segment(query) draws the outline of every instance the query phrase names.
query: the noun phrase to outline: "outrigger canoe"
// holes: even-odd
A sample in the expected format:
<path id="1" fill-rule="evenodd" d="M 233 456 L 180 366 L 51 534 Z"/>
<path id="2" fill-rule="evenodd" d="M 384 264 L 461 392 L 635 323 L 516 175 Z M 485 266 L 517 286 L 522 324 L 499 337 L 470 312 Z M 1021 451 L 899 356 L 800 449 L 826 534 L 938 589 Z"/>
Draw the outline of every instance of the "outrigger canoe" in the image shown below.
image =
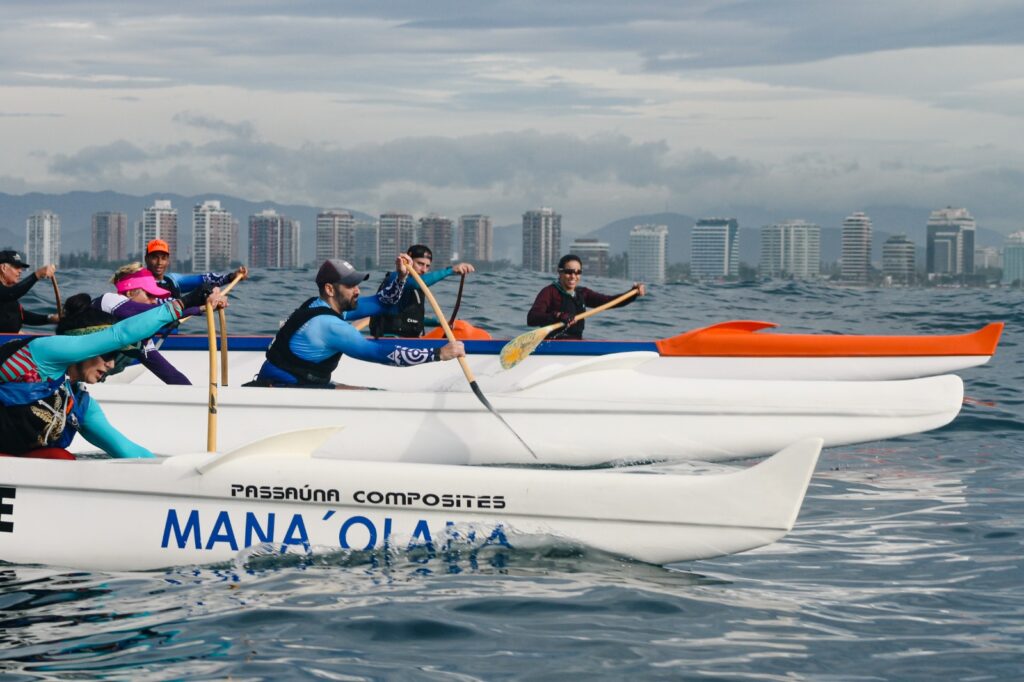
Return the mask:
<path id="1" fill-rule="evenodd" d="M 687 378 L 829 381 L 877 381 L 935 376 L 964 370 L 987 363 L 996 350 L 1004 323 L 992 323 L 971 333 L 954 335 L 886 336 L 768 333 L 777 324 L 755 321 L 729 321 L 655 341 L 545 341 L 524 362 L 534 369 L 582 358 L 637 351 L 656 352 L 657 358 L 640 370 L 659 376 Z M 344 357 L 334 377 L 339 382 L 404 390 L 417 390 L 417 383 L 409 387 L 410 374 Z M 160 350 L 196 384 L 206 379 L 205 354 L 207 347 L 206 336 L 174 335 L 167 339 Z M 470 365 L 474 372 L 498 371 L 495 359 L 507 340 L 491 340 L 486 332 L 458 320 L 453 331 L 464 340 Z M 228 342 L 232 365 L 244 382 L 258 371 L 272 336 L 230 336 Z M 437 333 L 434 338 L 376 340 L 379 344 L 436 347 L 444 342 Z M 434 381 L 451 372 L 438 365 L 418 372 Z M 134 374 L 139 382 L 156 384 L 160 381 L 148 373 Z"/>
<path id="2" fill-rule="evenodd" d="M 229 449 L 279 431 L 345 424 L 344 438 L 329 439 L 321 451 L 326 456 L 354 460 L 397 461 L 454 464 L 545 464 L 561 466 L 591 466 L 642 461 L 727 460 L 769 455 L 798 438 L 820 436 L 828 447 L 920 433 L 947 424 L 960 412 L 964 386 L 957 375 L 888 382 L 807 382 L 683 379 L 660 377 L 639 370 L 654 354 L 639 352 L 576 360 L 561 366 L 550 365 L 531 371 L 527 363 L 493 375 L 477 374 L 478 383 L 493 406 L 537 455 L 537 459 L 478 402 L 455 363 L 434 363 L 447 369 L 443 383 L 422 391 L 387 391 L 222 387 L 218 391 L 218 444 Z M 133 440 L 170 455 L 203 449 L 206 434 L 181 425 L 203 423 L 208 404 L 206 386 L 163 386 L 105 383 L 88 387 L 113 425 Z M 78 438 L 73 448 L 85 452 L 93 446 Z M 414 379 L 418 368 L 394 369 Z"/>
<path id="3" fill-rule="evenodd" d="M 186 454 L 153 460 L 97 460 L 72 462 L 0 457 L 0 561 L 102 570 L 142 570 L 243 560 L 252 552 L 301 552 L 427 548 L 431 550 L 470 553 L 489 547 L 530 547 L 554 542 L 580 545 L 656 565 L 741 552 L 775 542 L 793 527 L 820 452 L 820 439 L 801 440 L 756 466 L 724 474 L 694 475 L 431 466 L 410 464 L 342 462 L 309 457 L 331 429 L 283 434 L 224 455 Z"/>

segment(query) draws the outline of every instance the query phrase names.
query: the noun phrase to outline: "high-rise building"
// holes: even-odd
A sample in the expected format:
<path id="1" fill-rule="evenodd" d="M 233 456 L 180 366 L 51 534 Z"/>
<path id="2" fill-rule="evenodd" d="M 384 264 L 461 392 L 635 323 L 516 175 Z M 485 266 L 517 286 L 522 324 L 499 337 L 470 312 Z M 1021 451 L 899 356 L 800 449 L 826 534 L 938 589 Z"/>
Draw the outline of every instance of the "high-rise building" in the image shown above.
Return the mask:
<path id="1" fill-rule="evenodd" d="M 451 265 L 453 249 L 453 222 L 449 218 L 435 214 L 431 214 L 419 220 L 419 242 L 429 247 L 433 255 L 432 263 L 434 267 L 443 268 Z"/>
<path id="2" fill-rule="evenodd" d="M 609 272 L 609 266 L 610 244 L 593 238 L 577 238 L 571 245 L 569 252 L 580 257 L 583 270 L 587 275 L 594 276 L 607 277 Z"/>
<path id="3" fill-rule="evenodd" d="M 181 258 L 178 248 L 178 219 L 177 210 L 172 207 L 171 200 L 155 200 L 153 206 L 143 211 L 142 229 L 139 234 L 140 240 L 136 251 L 141 254 L 145 254 L 146 245 L 153 239 L 161 239 L 168 243 L 170 251 L 170 259 L 173 264 Z"/>
<path id="4" fill-rule="evenodd" d="M 974 267 L 976 272 L 980 269 L 999 269 L 1003 267 L 1002 252 L 996 247 L 976 247 L 974 254 Z"/>
<path id="5" fill-rule="evenodd" d="M 249 265 L 253 267 L 274 268 L 297 268 L 301 266 L 300 251 L 300 222 L 279 214 L 274 209 L 267 209 L 249 217 Z"/>
<path id="6" fill-rule="evenodd" d="M 882 271 L 884 276 L 891 278 L 893 283 L 904 284 L 912 284 L 916 278 L 916 264 L 915 245 L 903 234 L 891 236 L 884 242 L 882 250 Z"/>
<path id="7" fill-rule="evenodd" d="M 820 226 L 803 220 L 791 220 L 766 226 L 761 229 L 761 249 L 759 270 L 761 277 L 778 278 L 809 279 L 818 277 L 820 273 Z"/>
<path id="8" fill-rule="evenodd" d="M 378 262 L 388 267 L 393 264 L 398 254 L 403 253 L 411 246 L 417 242 L 416 227 L 411 215 L 392 212 L 380 214 L 378 232 Z"/>
<path id="9" fill-rule="evenodd" d="M 1024 231 L 1019 231 L 1008 236 L 1003 253 L 1003 271 L 1002 282 L 1008 285 L 1020 286 L 1024 285 Z"/>
<path id="10" fill-rule="evenodd" d="M 938 277 L 955 277 L 974 274 L 974 249 L 976 225 L 974 218 L 963 208 L 946 207 L 931 212 L 927 225 L 926 260 L 926 271 L 930 279 Z"/>
<path id="11" fill-rule="evenodd" d="M 358 269 L 369 270 L 378 267 L 380 262 L 379 255 L 379 226 L 376 221 L 356 222 L 354 230 L 354 260 L 350 261 Z"/>
<path id="12" fill-rule="evenodd" d="M 710 279 L 739 276 L 738 220 L 730 218 L 705 218 L 697 221 L 691 236 L 691 254 L 690 271 L 693 276 L 702 279 Z"/>
<path id="13" fill-rule="evenodd" d="M 843 221 L 841 241 L 842 259 L 841 276 L 843 280 L 854 282 L 867 282 L 870 264 L 872 242 L 872 223 L 869 217 L 863 212 L 854 212 Z"/>
<path id="14" fill-rule="evenodd" d="M 92 259 L 110 262 L 122 262 L 126 260 L 129 251 L 128 238 L 128 221 L 126 213 L 116 212 L 97 212 L 92 215 L 91 226 L 91 234 L 92 238 L 90 255 Z"/>
<path id="15" fill-rule="evenodd" d="M 227 269 L 232 261 L 233 239 L 237 224 L 230 212 L 221 207 L 220 201 L 208 200 L 193 207 L 193 257 L 192 270 L 203 272 Z"/>
<path id="16" fill-rule="evenodd" d="M 355 220 L 350 212 L 339 209 L 328 209 L 318 213 L 316 221 L 315 246 L 315 261 L 318 265 L 325 260 L 333 258 L 340 258 L 355 263 L 356 245 L 356 235 Z"/>
<path id="17" fill-rule="evenodd" d="M 528 270 L 554 273 L 561 255 L 561 216 L 549 207 L 525 212 L 522 219 L 522 253 L 523 267 Z"/>
<path id="18" fill-rule="evenodd" d="M 629 275 L 633 281 L 658 284 L 664 283 L 667 264 L 668 234 L 668 228 L 664 225 L 637 225 L 632 228 L 629 235 L 628 257 Z"/>
<path id="19" fill-rule="evenodd" d="M 25 250 L 27 262 L 35 268 L 49 264 L 59 264 L 60 260 L 61 230 L 60 218 L 58 214 L 48 210 L 43 210 L 32 213 L 26 222 L 26 239 Z"/>
<path id="20" fill-rule="evenodd" d="M 493 260 L 493 224 L 490 216 L 476 214 L 472 215 L 464 215 L 459 218 L 459 238 L 458 259 L 473 262 L 483 261 L 488 262 Z"/>

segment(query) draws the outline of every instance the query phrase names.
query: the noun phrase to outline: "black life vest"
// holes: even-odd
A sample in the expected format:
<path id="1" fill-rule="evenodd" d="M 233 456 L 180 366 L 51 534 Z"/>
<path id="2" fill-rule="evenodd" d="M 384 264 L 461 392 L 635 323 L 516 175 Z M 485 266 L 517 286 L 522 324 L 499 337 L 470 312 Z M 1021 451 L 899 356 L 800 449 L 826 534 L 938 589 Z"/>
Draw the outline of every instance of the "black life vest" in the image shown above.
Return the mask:
<path id="1" fill-rule="evenodd" d="M 276 335 L 266 353 L 267 360 L 280 369 L 294 376 L 300 384 L 313 385 L 330 385 L 332 374 L 339 364 L 342 355 L 340 351 L 319 362 L 314 362 L 300 358 L 290 350 L 290 340 L 306 322 L 320 315 L 333 315 L 343 320 L 342 316 L 329 307 L 324 306 L 310 307 L 318 298 L 314 297 L 304 302 L 288 319 Z"/>
<path id="2" fill-rule="evenodd" d="M 398 309 L 398 314 L 382 315 L 371 318 L 369 327 L 371 334 L 375 337 L 389 336 L 410 337 L 418 338 L 424 334 L 425 300 L 422 290 L 409 284 L 404 287 L 401 297 L 396 305 Z M 382 290 L 390 277 L 390 272 L 378 288 L 378 293 Z"/>
<path id="3" fill-rule="evenodd" d="M 577 316 L 586 310 L 586 306 L 583 300 L 583 295 L 578 290 L 575 296 L 570 296 L 557 287 L 555 287 L 560 296 L 560 311 L 569 313 L 574 316 Z M 574 339 L 578 340 L 582 339 L 585 321 L 581 320 L 568 327 L 562 327 L 550 333 L 547 338 L 552 339 Z"/>
<path id="4" fill-rule="evenodd" d="M 7 301 L 0 303 L 0 333 L 17 333 L 21 330 L 24 320 L 24 316 L 22 306 L 16 301 Z"/>
<path id="5" fill-rule="evenodd" d="M 170 298 L 180 299 L 182 296 L 179 287 L 169 278 L 167 276 L 156 282 L 157 286 L 170 292 Z"/>
<path id="6" fill-rule="evenodd" d="M 67 376 L 58 378 L 36 382 L 0 382 L 0 451 L 14 455 L 24 454 L 33 449 L 49 447 L 68 447 L 78 430 L 88 401 L 88 394 L 73 387 Z M 0 365 L 28 343 L 32 339 L 17 339 L 0 346 Z"/>

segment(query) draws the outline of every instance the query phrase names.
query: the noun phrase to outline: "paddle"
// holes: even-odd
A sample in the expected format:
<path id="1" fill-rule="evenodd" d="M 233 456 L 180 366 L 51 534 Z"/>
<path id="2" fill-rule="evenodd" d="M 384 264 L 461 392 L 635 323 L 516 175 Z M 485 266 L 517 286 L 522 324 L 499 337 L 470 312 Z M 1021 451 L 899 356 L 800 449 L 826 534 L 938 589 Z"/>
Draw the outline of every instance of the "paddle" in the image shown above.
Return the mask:
<path id="1" fill-rule="evenodd" d="M 51 280 L 54 292 L 56 303 L 58 320 L 63 319 L 63 314 L 61 297 L 56 276 L 55 274 L 51 276 Z"/>
<path id="2" fill-rule="evenodd" d="M 532 449 L 493 407 L 478 385 L 465 357 L 458 357 L 458 361 L 472 390 L 480 401 L 519 441 L 536 460 L 537 456 Z M 430 290 L 411 264 L 407 268 L 409 275 L 412 276 L 418 286 L 423 292 L 430 304 L 442 327 L 449 342 L 455 343 L 456 339 L 438 303 Z"/>
<path id="3" fill-rule="evenodd" d="M 500 352 L 500 363 L 503 368 L 508 369 L 515 366 L 533 352 L 536 348 L 547 336 L 551 332 L 565 326 L 561 321 L 522 334 L 508 342 Z M 586 311 L 576 316 L 575 321 L 582 320 L 622 303 L 638 293 L 638 289 L 634 288 L 622 295 L 606 303 Z"/>
<path id="4" fill-rule="evenodd" d="M 212 306 L 204 306 L 206 315 L 209 356 L 209 386 L 207 452 L 216 452 L 217 430 L 217 379 L 216 334 Z"/>
<path id="5" fill-rule="evenodd" d="M 230 292 L 241 279 L 241 274 L 235 276 L 235 278 L 219 293 L 226 295 Z M 179 324 L 184 322 L 193 316 L 186 316 L 177 321 Z M 205 304 L 201 309 L 206 310 Z"/>

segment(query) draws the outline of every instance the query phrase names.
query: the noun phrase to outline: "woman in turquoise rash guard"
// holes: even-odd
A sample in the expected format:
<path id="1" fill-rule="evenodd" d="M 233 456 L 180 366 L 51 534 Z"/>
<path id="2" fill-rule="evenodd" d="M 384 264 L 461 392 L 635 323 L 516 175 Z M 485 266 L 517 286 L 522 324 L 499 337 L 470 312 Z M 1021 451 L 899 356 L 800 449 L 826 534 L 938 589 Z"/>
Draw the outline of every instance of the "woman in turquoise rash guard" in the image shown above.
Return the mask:
<path id="1" fill-rule="evenodd" d="M 0 454 L 55 459 L 75 459 L 66 450 L 79 430 L 88 441 L 116 458 L 154 457 L 149 450 L 127 439 L 108 422 L 97 401 L 91 400 L 83 385 L 99 382 L 113 366 L 118 350 L 149 338 L 162 327 L 181 318 L 185 304 L 177 298 L 147 312 L 116 323 L 112 316 L 92 308 L 89 294 L 77 294 L 66 301 L 64 319 L 58 324 L 56 336 L 17 340 L 0 347 Z M 227 306 L 225 299 L 216 288 L 207 299 L 207 304 L 218 308 Z"/>

